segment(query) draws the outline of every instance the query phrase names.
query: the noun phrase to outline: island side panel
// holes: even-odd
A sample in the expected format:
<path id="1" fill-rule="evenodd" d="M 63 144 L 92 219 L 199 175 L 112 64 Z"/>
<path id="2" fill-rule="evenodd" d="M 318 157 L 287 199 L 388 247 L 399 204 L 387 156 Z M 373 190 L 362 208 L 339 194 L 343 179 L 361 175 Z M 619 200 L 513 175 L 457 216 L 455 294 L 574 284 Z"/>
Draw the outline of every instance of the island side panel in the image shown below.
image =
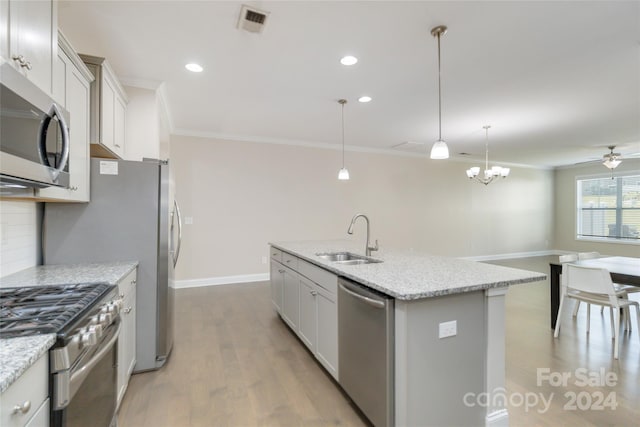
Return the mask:
<path id="1" fill-rule="evenodd" d="M 437 425 L 476 426 L 485 425 L 486 409 L 477 405 L 465 405 L 464 398 L 469 392 L 476 396 L 485 391 L 486 343 L 485 295 L 483 291 L 406 301 L 396 299 L 395 325 L 395 341 L 396 357 L 395 362 L 396 426 L 417 425 Z M 439 324 L 456 320 L 457 332 L 455 336 L 439 339 Z"/>

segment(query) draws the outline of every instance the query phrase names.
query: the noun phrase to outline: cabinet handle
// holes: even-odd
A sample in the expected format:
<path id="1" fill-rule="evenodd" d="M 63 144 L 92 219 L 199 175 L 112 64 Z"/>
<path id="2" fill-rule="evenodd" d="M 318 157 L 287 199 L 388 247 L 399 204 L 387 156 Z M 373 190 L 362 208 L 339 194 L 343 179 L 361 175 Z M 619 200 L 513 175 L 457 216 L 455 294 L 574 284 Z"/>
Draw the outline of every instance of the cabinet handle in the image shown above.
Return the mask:
<path id="1" fill-rule="evenodd" d="M 13 60 L 17 61 L 21 67 L 26 68 L 28 69 L 26 70 L 32 70 L 32 66 L 30 62 L 26 60 L 26 58 L 22 55 L 15 55 L 14 57 L 13 55 Z"/>
<path id="2" fill-rule="evenodd" d="M 21 413 L 24 414 L 28 413 L 31 407 L 31 402 L 28 400 L 20 404 L 18 404 L 14 406 L 12 413 L 13 414 Z"/>
<path id="3" fill-rule="evenodd" d="M 124 293 L 120 293 L 119 296 L 119 298 L 124 299 L 125 296 Z"/>
<path id="4" fill-rule="evenodd" d="M 132 309 L 132 307 L 128 307 L 123 310 L 125 314 L 127 314 L 131 313 Z"/>
<path id="5" fill-rule="evenodd" d="M 289 263 L 291 262 L 291 260 L 287 260 L 284 262 Z"/>
<path id="6" fill-rule="evenodd" d="M 77 191 L 78 189 L 78 187 L 77 186 L 74 186 L 70 187 L 70 190 L 73 191 Z"/>
<path id="7" fill-rule="evenodd" d="M 135 285 L 137 283 L 136 280 L 132 280 L 131 283 L 131 285 Z"/>
<path id="8" fill-rule="evenodd" d="M 285 273 L 285 270 L 279 269 L 278 272 L 282 274 Z"/>
<path id="9" fill-rule="evenodd" d="M 122 147 L 118 144 L 114 144 L 115 147 L 120 148 Z"/>
<path id="10" fill-rule="evenodd" d="M 314 290 L 310 291 L 310 292 L 312 296 L 316 296 L 317 295 L 317 291 Z"/>

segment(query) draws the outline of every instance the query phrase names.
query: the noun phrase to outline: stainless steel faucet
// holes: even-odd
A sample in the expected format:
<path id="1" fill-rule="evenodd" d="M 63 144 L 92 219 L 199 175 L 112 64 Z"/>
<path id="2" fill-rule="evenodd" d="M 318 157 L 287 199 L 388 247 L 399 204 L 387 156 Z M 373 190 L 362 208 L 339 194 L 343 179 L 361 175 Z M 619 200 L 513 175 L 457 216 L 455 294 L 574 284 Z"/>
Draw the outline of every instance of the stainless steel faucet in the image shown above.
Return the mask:
<path id="1" fill-rule="evenodd" d="M 349 227 L 347 233 L 349 234 L 353 234 L 353 229 L 355 222 L 359 217 L 363 217 L 366 222 L 366 241 L 365 252 L 366 256 L 371 256 L 371 252 L 379 250 L 378 244 L 378 240 L 376 239 L 374 247 L 370 246 L 370 225 L 368 217 L 364 214 L 356 214 L 352 219 Z"/>

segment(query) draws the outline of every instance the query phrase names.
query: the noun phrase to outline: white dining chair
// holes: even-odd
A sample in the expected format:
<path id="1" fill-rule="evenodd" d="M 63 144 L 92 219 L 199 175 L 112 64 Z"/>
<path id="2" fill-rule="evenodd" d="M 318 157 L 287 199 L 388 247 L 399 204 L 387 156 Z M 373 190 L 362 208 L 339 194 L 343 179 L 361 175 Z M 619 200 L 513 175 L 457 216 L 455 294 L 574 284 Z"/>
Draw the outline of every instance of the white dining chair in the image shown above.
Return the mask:
<path id="1" fill-rule="evenodd" d="M 628 293 L 635 293 L 640 292 L 640 287 L 618 283 L 614 283 L 614 287 L 618 295 L 622 297 L 628 298 Z M 603 257 L 599 252 L 583 252 L 577 254 L 578 260 L 582 260 L 593 259 Z M 576 317 L 579 307 L 580 302 L 578 300 L 574 309 L 573 316 Z M 601 308 L 601 314 L 605 310 L 603 305 Z"/>
<path id="2" fill-rule="evenodd" d="M 599 258 L 602 256 L 599 252 L 581 252 L 576 254 L 578 260 L 583 260 Z M 580 301 L 576 301 L 575 306 L 573 312 L 573 317 L 577 317 L 577 315 L 580 305 Z M 590 312 L 590 306 L 591 305 L 587 304 L 587 311 Z M 604 307 L 601 308 L 601 314 L 603 311 Z"/>
<path id="3" fill-rule="evenodd" d="M 607 269 L 580 266 L 568 263 L 563 265 L 560 306 L 558 312 L 554 334 L 555 339 L 559 336 L 562 312 L 568 298 L 574 299 L 588 303 L 611 307 L 613 321 L 614 359 L 618 359 L 619 347 L 620 309 L 623 309 L 626 323 L 630 324 L 630 312 L 629 307 L 635 306 L 639 335 L 640 333 L 640 306 L 639 302 L 617 297 L 610 274 Z"/>

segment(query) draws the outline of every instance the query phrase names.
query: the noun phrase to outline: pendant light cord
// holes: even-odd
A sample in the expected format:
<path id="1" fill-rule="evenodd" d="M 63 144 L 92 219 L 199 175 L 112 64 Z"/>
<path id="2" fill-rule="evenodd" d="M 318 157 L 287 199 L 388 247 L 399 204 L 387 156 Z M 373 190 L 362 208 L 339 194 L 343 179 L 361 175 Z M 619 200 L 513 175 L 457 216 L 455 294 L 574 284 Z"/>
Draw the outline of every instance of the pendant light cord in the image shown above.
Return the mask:
<path id="1" fill-rule="evenodd" d="M 488 129 L 491 127 L 489 126 L 484 126 L 486 134 L 485 147 L 485 170 L 488 170 L 488 156 L 489 152 L 488 137 Z"/>
<path id="2" fill-rule="evenodd" d="M 442 140 L 441 133 L 441 70 L 440 47 L 440 37 L 441 35 L 439 31 L 437 35 L 438 47 L 438 96 L 439 118 L 439 136 L 438 140 L 440 141 Z"/>
<path id="3" fill-rule="evenodd" d="M 347 101 L 345 100 L 340 100 L 339 102 L 341 103 L 342 109 L 342 167 L 344 170 L 344 166 L 345 160 L 344 162 L 345 154 L 345 148 L 344 127 L 344 106 Z"/>

